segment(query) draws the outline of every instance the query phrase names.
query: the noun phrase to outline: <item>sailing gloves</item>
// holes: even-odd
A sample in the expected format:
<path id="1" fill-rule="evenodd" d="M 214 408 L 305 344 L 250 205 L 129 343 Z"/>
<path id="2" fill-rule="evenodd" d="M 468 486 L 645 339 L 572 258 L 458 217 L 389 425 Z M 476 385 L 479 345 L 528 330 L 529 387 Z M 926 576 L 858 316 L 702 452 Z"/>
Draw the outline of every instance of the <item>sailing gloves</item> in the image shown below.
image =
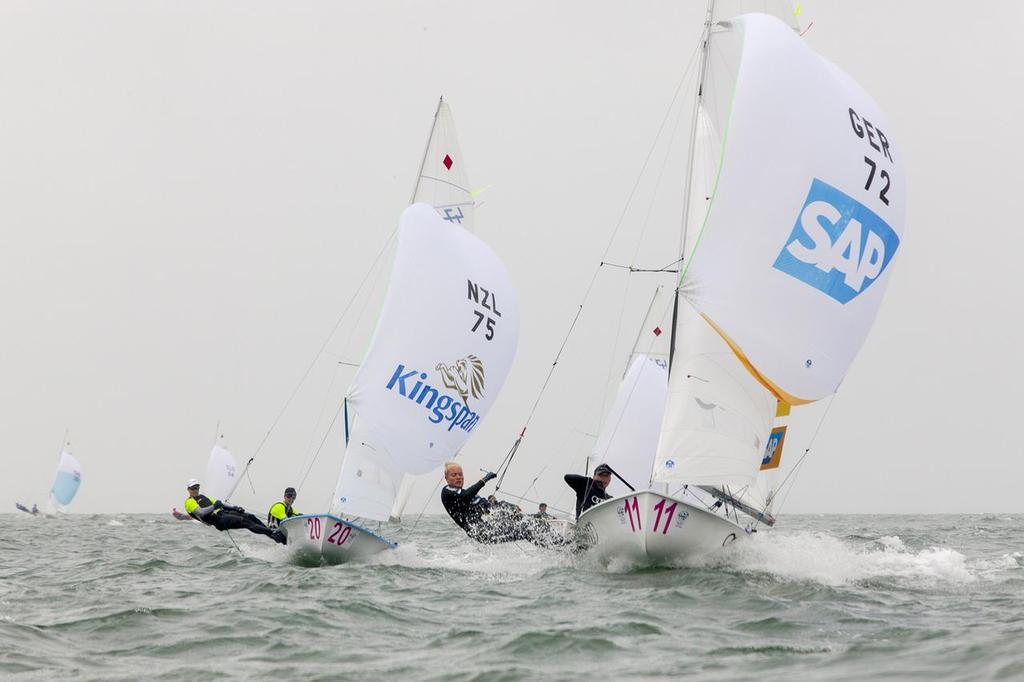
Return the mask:
<path id="1" fill-rule="evenodd" d="M 493 472 L 487 472 L 485 476 L 481 479 L 485 482 L 489 481 L 495 478 L 497 478 L 497 474 Z"/>

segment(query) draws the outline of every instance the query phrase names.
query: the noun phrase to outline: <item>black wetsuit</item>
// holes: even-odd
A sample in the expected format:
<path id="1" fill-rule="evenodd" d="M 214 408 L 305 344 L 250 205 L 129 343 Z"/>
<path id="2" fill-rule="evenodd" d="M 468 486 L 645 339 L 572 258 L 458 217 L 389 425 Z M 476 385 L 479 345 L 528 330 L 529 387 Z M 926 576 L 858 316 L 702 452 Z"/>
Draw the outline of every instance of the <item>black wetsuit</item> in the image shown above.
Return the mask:
<path id="1" fill-rule="evenodd" d="M 444 486 L 441 493 L 441 500 L 444 507 L 455 523 L 469 534 L 472 527 L 480 523 L 482 517 L 490 511 L 491 507 L 490 503 L 483 498 L 478 496 L 479 491 L 483 488 L 486 482 L 482 480 L 468 488 L 459 488 L 449 485 Z"/>
<path id="2" fill-rule="evenodd" d="M 547 525 L 532 518 L 523 518 L 514 505 L 506 502 L 499 502 L 496 506 L 477 494 L 487 482 L 482 480 L 472 486 L 462 489 L 447 485 L 442 489 L 441 497 L 443 506 L 452 518 L 471 538 L 483 544 L 495 544 L 525 540 L 544 547 L 558 546 L 569 543 L 565 538 L 552 535 Z"/>
<path id="3" fill-rule="evenodd" d="M 578 519 L 581 514 L 588 509 L 612 497 L 606 491 L 602 483 L 586 476 L 571 474 L 565 474 L 564 480 L 576 493 L 576 518 Z"/>
<path id="4" fill-rule="evenodd" d="M 239 507 L 228 508 L 220 504 L 218 508 L 202 515 L 198 513 L 189 513 L 195 518 L 206 524 L 214 527 L 219 531 L 225 531 L 235 529 L 245 529 L 257 534 L 263 534 L 282 544 L 287 544 L 287 537 L 280 531 L 269 528 L 258 518 Z M 200 508 L 218 506 L 218 501 L 212 501 L 204 495 L 200 494 L 196 499 Z"/>

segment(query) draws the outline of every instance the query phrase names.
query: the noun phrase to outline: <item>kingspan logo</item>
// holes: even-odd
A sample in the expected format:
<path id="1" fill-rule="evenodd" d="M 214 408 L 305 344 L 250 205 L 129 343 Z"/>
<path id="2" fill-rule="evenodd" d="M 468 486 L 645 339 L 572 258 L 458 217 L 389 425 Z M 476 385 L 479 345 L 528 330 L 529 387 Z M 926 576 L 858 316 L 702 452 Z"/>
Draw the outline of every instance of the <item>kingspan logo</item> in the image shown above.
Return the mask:
<path id="1" fill-rule="evenodd" d="M 458 393 L 458 399 L 427 383 L 428 374 L 415 369 L 408 370 L 404 364 L 398 364 L 392 376 L 386 385 L 387 390 L 391 390 L 425 408 L 428 412 L 428 420 L 436 425 L 448 421 L 447 431 L 457 427 L 467 432 L 471 432 L 479 420 L 479 415 L 468 407 L 469 398 L 481 399 L 484 388 L 484 364 L 473 354 L 448 365 L 440 363 L 436 366 L 445 387 Z"/>
<path id="2" fill-rule="evenodd" d="M 881 217 L 848 195 L 818 179 L 814 179 L 790 237 L 774 263 L 774 267 L 820 290 L 843 305 L 867 289 L 882 273 L 890 262 L 900 243 L 899 237 Z"/>

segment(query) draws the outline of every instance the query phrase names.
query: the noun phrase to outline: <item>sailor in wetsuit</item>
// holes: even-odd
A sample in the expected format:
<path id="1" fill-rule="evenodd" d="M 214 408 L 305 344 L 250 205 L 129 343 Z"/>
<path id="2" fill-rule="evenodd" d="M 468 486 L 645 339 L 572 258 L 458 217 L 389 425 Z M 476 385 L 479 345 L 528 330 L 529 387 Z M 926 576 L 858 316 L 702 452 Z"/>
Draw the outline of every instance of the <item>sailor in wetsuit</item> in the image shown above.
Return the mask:
<path id="1" fill-rule="evenodd" d="M 599 464 L 594 470 L 593 478 L 574 474 L 565 474 L 564 481 L 576 492 L 576 518 L 578 519 L 583 512 L 599 503 L 612 497 L 606 490 L 611 481 L 612 471 L 610 467 L 604 464 Z"/>
<path id="2" fill-rule="evenodd" d="M 187 484 L 188 496 L 185 501 L 184 508 L 189 515 L 205 524 L 213 526 L 219 531 L 224 531 L 232 529 L 246 529 L 253 533 L 266 535 L 281 544 L 286 544 L 287 538 L 281 531 L 268 528 L 254 515 L 246 513 L 242 507 L 227 505 L 218 500 L 210 498 L 200 493 L 200 485 L 197 479 L 190 479 Z"/>

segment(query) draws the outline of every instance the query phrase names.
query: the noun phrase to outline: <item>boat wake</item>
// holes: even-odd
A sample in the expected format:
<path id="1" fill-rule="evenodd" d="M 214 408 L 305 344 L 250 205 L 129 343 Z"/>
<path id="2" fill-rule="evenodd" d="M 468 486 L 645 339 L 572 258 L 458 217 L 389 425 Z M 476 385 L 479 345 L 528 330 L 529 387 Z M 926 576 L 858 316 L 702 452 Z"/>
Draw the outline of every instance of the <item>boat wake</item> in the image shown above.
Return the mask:
<path id="1" fill-rule="evenodd" d="M 854 541 L 841 539 L 821 532 L 763 533 L 707 557 L 704 566 L 746 572 L 766 573 L 783 581 L 811 581 L 830 586 L 838 586 L 880 580 L 890 580 L 922 586 L 961 585 L 981 580 L 998 581 L 1021 576 L 1016 572 L 1024 568 L 1024 555 L 1018 552 L 994 558 L 970 559 L 959 551 L 946 547 L 933 546 L 916 550 L 907 547 L 899 536 L 881 536 L 874 540 Z"/>

